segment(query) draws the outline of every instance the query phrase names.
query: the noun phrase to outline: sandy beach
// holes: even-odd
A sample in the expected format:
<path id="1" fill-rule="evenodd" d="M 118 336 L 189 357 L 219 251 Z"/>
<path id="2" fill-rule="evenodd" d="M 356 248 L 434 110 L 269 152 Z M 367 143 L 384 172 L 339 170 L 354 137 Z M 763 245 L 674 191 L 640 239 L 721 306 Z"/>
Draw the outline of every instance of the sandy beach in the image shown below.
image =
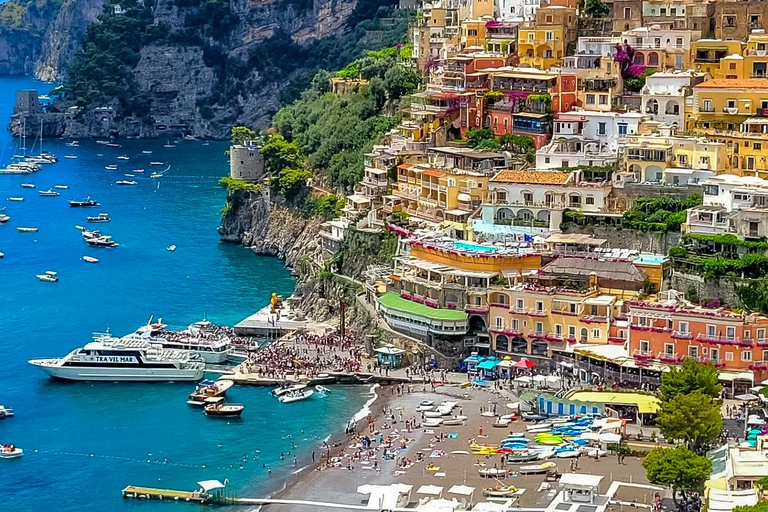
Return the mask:
<path id="1" fill-rule="evenodd" d="M 360 449 L 353 437 L 340 434 L 331 440 L 343 440 L 342 445 L 330 448 L 331 457 L 336 457 L 343 450 L 336 467 L 329 467 L 319 459 L 323 447 L 316 448 L 317 462 L 291 479 L 284 490 L 272 496 L 281 499 L 299 499 L 361 505 L 367 503 L 367 496 L 355 492 L 360 485 L 402 483 L 413 485 L 412 502 L 424 497 L 415 493 L 421 485 L 428 484 L 444 487 L 446 492 L 452 485 L 461 484 L 476 488 L 474 502 L 483 501 L 483 488 L 496 486 L 500 481 L 480 476 L 479 469 L 501 466 L 500 456 L 471 456 L 470 444 L 496 444 L 511 432 L 523 433 L 527 424 L 518 418 L 505 428 L 493 427 L 495 418 L 481 415 L 481 411 L 492 411 L 495 403 L 497 415 L 512 413 L 505 405 L 510 400 L 494 391 L 485 389 L 463 389 L 456 385 L 441 386 L 434 392 L 426 390 L 422 384 L 415 384 L 410 394 L 404 386 L 400 396 L 393 387 L 378 388 L 379 398 L 370 408 L 375 429 L 371 432 L 366 418 L 359 421 L 356 429 L 359 435 L 368 435 L 373 442 L 374 454 L 369 460 L 357 460 L 352 456 Z M 578 459 L 577 473 L 605 475 L 599 490 L 605 492 L 613 480 L 643 484 L 648 484 L 639 458 L 627 457 L 620 466 L 616 456 L 606 456 L 597 460 L 583 456 Z M 542 486 L 546 475 L 520 475 L 514 474 L 501 481 L 506 485 L 512 485 L 523 491 L 517 497 L 517 506 L 542 508 L 550 501 L 557 483 Z M 422 400 L 430 400 L 437 404 L 448 399 L 459 403 L 453 413 L 469 417 L 464 425 L 432 427 L 421 427 L 421 415 L 415 410 Z M 615 498 L 625 502 L 649 503 L 653 496 L 648 489 L 623 488 Z M 397 450 L 394 457 L 384 457 L 385 450 L 379 447 L 380 436 L 393 438 L 393 447 L 406 446 Z M 270 505 L 264 510 L 309 512 L 317 507 L 290 505 Z M 561 473 L 571 472 L 571 459 L 550 459 Z M 415 428 L 407 432 L 405 421 L 415 417 Z M 408 467 L 402 467 L 404 457 Z M 395 418 L 388 416 L 391 410 Z"/>

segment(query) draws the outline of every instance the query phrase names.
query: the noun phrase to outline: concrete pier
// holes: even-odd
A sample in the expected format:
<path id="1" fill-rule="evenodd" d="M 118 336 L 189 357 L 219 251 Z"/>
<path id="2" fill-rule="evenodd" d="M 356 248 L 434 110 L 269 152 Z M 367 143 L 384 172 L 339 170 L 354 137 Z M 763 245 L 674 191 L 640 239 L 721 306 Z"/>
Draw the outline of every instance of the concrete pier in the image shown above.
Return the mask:
<path id="1" fill-rule="evenodd" d="M 300 330 L 307 330 L 322 331 L 333 327 L 329 324 L 314 322 L 291 310 L 290 306 L 284 302 L 279 310 L 279 314 L 271 312 L 271 307 L 267 306 L 246 318 L 234 326 L 236 335 L 249 336 L 257 336 L 278 339 L 288 333 Z"/>

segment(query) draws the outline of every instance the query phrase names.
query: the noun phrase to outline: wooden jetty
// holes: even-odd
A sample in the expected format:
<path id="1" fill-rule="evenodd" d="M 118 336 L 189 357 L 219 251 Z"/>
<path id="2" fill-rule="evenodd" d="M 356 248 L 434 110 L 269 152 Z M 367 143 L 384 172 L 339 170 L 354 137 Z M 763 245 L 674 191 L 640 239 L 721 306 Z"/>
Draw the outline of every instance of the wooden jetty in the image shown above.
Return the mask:
<path id="1" fill-rule="evenodd" d="M 149 499 L 169 500 L 178 501 L 192 501 L 202 503 L 206 502 L 210 497 L 194 491 L 188 491 L 154 488 L 129 485 L 122 490 L 122 498 Z"/>

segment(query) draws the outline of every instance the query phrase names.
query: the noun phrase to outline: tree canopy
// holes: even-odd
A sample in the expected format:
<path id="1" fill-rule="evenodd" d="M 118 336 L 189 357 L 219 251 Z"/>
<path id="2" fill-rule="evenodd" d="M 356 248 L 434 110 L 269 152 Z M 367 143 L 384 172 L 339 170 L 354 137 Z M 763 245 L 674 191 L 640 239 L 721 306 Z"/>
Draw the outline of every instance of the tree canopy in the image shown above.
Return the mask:
<path id="1" fill-rule="evenodd" d="M 605 18 L 609 16 L 610 10 L 609 6 L 600 0 L 586 0 L 584 11 L 586 15 L 592 18 Z"/>
<path id="2" fill-rule="evenodd" d="M 691 359 L 687 359 L 678 367 L 671 367 L 670 371 L 662 374 L 661 385 L 659 389 L 659 397 L 662 402 L 670 401 L 680 394 L 687 394 L 698 391 L 708 396 L 713 399 L 719 398 L 722 388 L 718 381 L 718 371 L 712 364 L 702 365 Z"/>
<path id="3" fill-rule="evenodd" d="M 759 501 L 756 505 L 748 506 L 739 506 L 734 508 L 732 512 L 768 512 L 768 501 Z"/>
<path id="4" fill-rule="evenodd" d="M 246 141 L 256 139 L 256 132 L 249 128 L 244 126 L 234 126 L 231 130 L 232 141 L 233 145 L 243 145 Z"/>
<path id="5" fill-rule="evenodd" d="M 718 404 L 710 397 L 697 390 L 686 394 L 678 394 L 668 401 L 663 402 L 657 416 L 656 422 L 665 438 L 685 441 L 690 449 L 698 453 L 703 453 L 720 435 L 723 429 L 723 421 Z"/>
<path id="6" fill-rule="evenodd" d="M 647 477 L 650 483 L 671 488 L 673 492 L 673 500 L 677 503 L 677 492 L 702 491 L 711 471 L 711 462 L 706 457 L 697 455 L 685 447 L 680 446 L 674 449 L 668 448 L 657 448 L 648 453 L 645 457 L 642 464 L 646 471 Z"/>

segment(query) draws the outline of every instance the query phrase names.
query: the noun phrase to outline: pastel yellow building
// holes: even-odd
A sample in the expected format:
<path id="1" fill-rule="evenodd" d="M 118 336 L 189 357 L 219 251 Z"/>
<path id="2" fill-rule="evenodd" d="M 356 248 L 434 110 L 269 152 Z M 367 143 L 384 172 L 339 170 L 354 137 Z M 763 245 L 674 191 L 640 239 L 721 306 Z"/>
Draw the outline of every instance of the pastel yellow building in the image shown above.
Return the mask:
<path id="1" fill-rule="evenodd" d="M 691 42 L 690 60 L 696 71 L 707 73 L 710 78 L 725 78 L 721 65 L 722 59 L 732 55 L 741 56 L 742 54 L 744 43 L 735 40 L 703 39 Z"/>
<path id="2" fill-rule="evenodd" d="M 397 184 L 391 197 L 397 199 L 400 204 L 400 211 L 421 219 L 451 227 L 456 231 L 455 235 L 461 239 L 471 239 L 467 225 L 469 215 L 488 199 L 488 176 L 481 173 L 456 169 L 435 169 L 425 164 L 400 164 L 398 168 Z"/>
<path id="3" fill-rule="evenodd" d="M 707 81 L 694 87 L 692 107 L 688 124 L 688 129 L 724 144 L 732 173 L 740 175 L 757 175 L 761 177 L 768 177 L 768 164 L 763 147 L 768 141 L 768 78 L 715 79 Z"/>
<path id="4" fill-rule="evenodd" d="M 556 6 L 547 6 L 540 8 L 537 12 L 535 22 L 527 22 L 520 26 L 518 33 L 518 54 L 521 66 L 527 66 L 545 70 L 553 66 L 561 65 L 569 43 L 575 41 L 577 37 L 576 26 L 576 10 L 570 7 Z"/>
<path id="5" fill-rule="evenodd" d="M 461 21 L 460 39 L 461 47 L 465 49 L 471 47 L 479 47 L 484 48 L 486 43 L 487 30 L 486 27 L 487 22 L 493 18 L 489 17 L 488 18 L 474 19 L 469 19 Z"/>

